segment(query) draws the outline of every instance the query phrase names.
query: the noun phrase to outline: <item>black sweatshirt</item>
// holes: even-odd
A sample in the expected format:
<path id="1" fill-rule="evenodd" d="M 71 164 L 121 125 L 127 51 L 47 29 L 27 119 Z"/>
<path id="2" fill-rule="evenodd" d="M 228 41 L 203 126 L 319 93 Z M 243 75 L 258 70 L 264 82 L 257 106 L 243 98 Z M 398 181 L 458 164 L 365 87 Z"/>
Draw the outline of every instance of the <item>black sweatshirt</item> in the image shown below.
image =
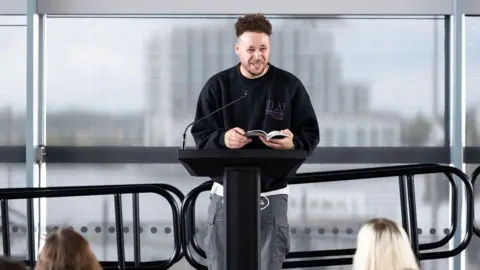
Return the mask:
<path id="1" fill-rule="evenodd" d="M 263 76 L 253 79 L 248 79 L 240 73 L 240 64 L 216 74 L 209 79 L 200 93 L 196 110 L 195 121 L 242 96 L 247 90 L 248 96 L 219 112 L 193 125 L 191 132 L 198 149 L 225 149 L 224 135 L 230 128 L 239 127 L 246 131 L 257 129 L 267 131 L 289 129 L 294 135 L 295 149 L 306 150 L 309 157 L 319 143 L 319 129 L 317 119 L 308 94 L 300 80 L 292 74 L 270 64 L 269 70 Z M 261 183 L 261 192 L 267 192 L 283 188 L 287 186 L 289 179 L 272 179 L 262 176 Z M 251 142 L 242 148 L 246 149 L 271 149 L 254 136 Z M 216 182 L 222 184 L 222 179 L 211 179 Z"/>

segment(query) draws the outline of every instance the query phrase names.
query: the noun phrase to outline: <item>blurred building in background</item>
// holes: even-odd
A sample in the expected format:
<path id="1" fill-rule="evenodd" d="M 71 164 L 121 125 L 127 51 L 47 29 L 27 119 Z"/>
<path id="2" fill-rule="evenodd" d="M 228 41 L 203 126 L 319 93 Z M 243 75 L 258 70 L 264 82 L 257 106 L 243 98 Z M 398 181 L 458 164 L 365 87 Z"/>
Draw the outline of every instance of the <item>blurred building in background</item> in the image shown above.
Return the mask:
<path id="1" fill-rule="evenodd" d="M 401 117 L 394 112 L 376 111 L 371 108 L 371 93 L 368 82 L 349 81 L 344 78 L 342 68 L 342 60 L 339 53 L 335 51 L 334 34 L 331 30 L 323 29 L 316 31 L 294 25 L 283 24 L 276 28 L 273 34 L 270 60 L 272 64 L 291 72 L 299 77 L 308 91 L 318 117 L 321 133 L 320 146 L 401 146 Z M 146 99 L 149 105 L 146 111 L 145 124 L 147 132 L 145 139 L 147 145 L 160 145 L 173 146 L 178 145 L 185 126 L 192 121 L 199 94 L 208 78 L 220 71 L 238 64 L 238 58 L 234 52 L 235 37 L 231 24 L 212 24 L 207 27 L 203 25 L 193 26 L 174 26 L 171 31 L 154 35 L 147 43 L 147 85 L 148 89 Z M 193 139 L 189 135 L 189 142 L 193 147 Z M 307 20 L 303 24 L 314 23 Z"/>

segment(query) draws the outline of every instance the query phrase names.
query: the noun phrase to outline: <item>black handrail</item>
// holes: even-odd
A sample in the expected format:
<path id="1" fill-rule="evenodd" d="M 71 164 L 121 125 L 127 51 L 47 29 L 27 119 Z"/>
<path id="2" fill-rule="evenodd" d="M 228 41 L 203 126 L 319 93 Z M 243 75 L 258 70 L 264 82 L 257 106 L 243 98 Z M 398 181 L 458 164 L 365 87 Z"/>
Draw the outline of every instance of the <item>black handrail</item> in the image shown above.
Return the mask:
<path id="1" fill-rule="evenodd" d="M 181 248 L 181 237 L 179 221 L 179 206 L 175 199 L 169 192 L 183 196 L 183 194 L 175 187 L 164 184 L 143 184 L 139 185 L 114 185 L 110 186 L 58 187 L 36 188 L 13 188 L 0 190 L 0 205 L 2 213 L 2 226 L 9 221 L 3 216 L 4 212 L 8 207 L 8 200 L 15 199 L 26 199 L 32 202 L 34 198 L 69 197 L 104 195 L 114 195 L 115 201 L 115 215 L 117 238 L 117 244 L 118 262 L 100 262 L 105 269 L 113 268 L 118 269 L 167 269 L 180 260 L 182 255 Z M 126 262 L 124 254 L 124 244 L 121 194 L 138 194 L 140 193 L 155 193 L 165 198 L 169 204 L 172 210 L 174 243 L 174 251 L 169 259 L 162 261 L 140 262 L 136 260 L 133 262 Z M 36 264 L 34 257 L 35 247 L 32 241 L 29 245 L 29 259 L 23 262 L 32 267 Z M 33 223 L 28 225 L 28 238 L 34 240 L 34 228 Z M 3 239 L 10 239 L 10 231 L 4 229 L 2 232 Z M 32 213 L 27 213 L 27 218 L 33 217 Z M 138 249 L 140 248 L 137 239 Z M 6 248 L 5 241 L 3 248 Z M 27 210 L 32 207 L 28 207 Z"/>
<path id="2" fill-rule="evenodd" d="M 475 188 L 475 184 L 478 179 L 480 175 L 480 166 L 473 171 L 471 178 L 471 181 L 474 188 Z M 480 237 L 480 230 L 474 218 L 473 230 L 476 235 L 476 236 Z"/>
<path id="3" fill-rule="evenodd" d="M 413 195 L 413 176 L 417 175 L 439 173 L 445 174 L 452 187 L 452 192 L 451 199 L 453 204 L 451 210 L 452 214 L 451 229 L 447 235 L 439 241 L 431 243 L 418 245 L 418 239 L 416 219 L 410 217 L 408 221 L 404 223 L 408 230 L 415 233 L 410 235 L 413 240 L 416 251 L 420 260 L 446 258 L 454 256 L 458 254 L 465 249 L 472 237 L 473 211 L 473 190 L 472 185 L 467 176 L 460 170 L 453 167 L 434 164 L 420 164 L 416 165 L 408 165 L 346 170 L 297 174 L 290 184 L 300 184 L 354 180 L 402 176 L 410 177 L 405 183 L 405 192 L 411 195 L 406 197 L 407 203 L 407 207 L 410 213 L 414 210 L 415 204 L 412 200 Z M 191 191 L 185 198 L 180 212 L 181 220 L 180 224 L 183 228 L 182 247 L 184 255 L 188 262 L 197 269 L 206 269 L 203 265 L 196 261 L 190 252 L 188 248 L 191 244 L 199 255 L 204 257 L 205 253 L 199 246 L 194 236 L 194 233 L 191 228 L 194 228 L 194 216 L 189 215 L 190 209 L 194 207 L 194 202 L 200 193 L 209 190 L 211 186 L 211 181 L 208 181 Z M 338 256 L 351 256 L 346 258 L 326 259 L 321 259 L 306 261 L 285 261 L 283 268 L 292 268 L 339 265 L 351 264 L 355 249 L 341 249 L 339 250 L 307 251 L 301 252 L 292 252 L 287 255 L 287 259 L 298 258 Z M 443 246 L 452 238 L 458 228 L 457 219 L 458 214 L 457 209 L 458 188 L 451 174 L 458 176 L 466 187 L 467 205 L 467 230 L 460 245 L 452 250 L 435 252 L 421 253 L 418 251 L 431 249 Z M 407 184 L 409 180 L 412 184 Z"/>
<path id="4" fill-rule="evenodd" d="M 451 174 L 457 175 L 465 185 L 467 193 L 467 230 L 460 245 L 452 250 L 426 253 L 419 253 L 419 259 L 422 260 L 446 258 L 454 256 L 458 254 L 466 248 L 471 239 L 472 235 L 473 207 L 473 188 L 466 175 L 460 170 L 455 167 L 432 164 L 420 164 L 416 165 L 392 166 L 385 167 L 360 169 L 303 174 L 299 177 L 296 177 L 295 180 L 300 178 L 298 182 L 303 184 L 319 182 L 328 182 L 346 180 L 353 180 L 379 178 L 398 176 L 411 176 L 425 174 L 442 173 L 447 175 L 450 183 L 453 187 L 453 192 L 458 199 L 458 190 Z M 430 243 L 431 246 L 436 246 L 441 242 L 449 242 L 449 235 L 453 236 L 456 230 L 452 230 L 450 234 L 443 239 L 434 243 Z M 410 230 L 416 233 L 418 229 L 414 221 L 410 220 L 409 224 Z M 457 219 L 455 214 L 455 219 L 452 219 L 454 228 L 458 229 Z M 350 249 L 350 254 L 347 254 L 347 249 L 343 255 L 354 255 L 354 249 Z M 457 200 L 452 201 L 453 206 L 457 206 Z M 349 262 L 345 261 L 346 265 L 351 263 L 351 258 L 348 258 Z M 331 256 L 339 255 L 335 254 L 328 254 Z M 427 249 L 423 245 L 422 250 Z M 458 207 L 452 207 L 455 209 Z M 288 265 L 290 262 L 286 262 Z M 295 265 L 294 267 L 300 267 Z"/>
<path id="5" fill-rule="evenodd" d="M 406 181 L 401 181 L 408 175 L 428 174 L 430 172 L 422 173 L 409 174 L 407 170 L 404 175 L 390 175 L 389 169 L 395 169 L 395 172 L 401 171 L 405 169 L 412 169 L 436 167 L 441 166 L 434 164 L 419 164 L 417 165 L 412 165 L 392 166 L 371 168 L 355 169 L 336 171 L 332 171 L 313 173 L 306 173 L 298 174 L 293 180 L 291 184 L 302 184 L 322 182 L 330 182 L 346 180 L 354 180 L 378 178 L 391 177 L 398 176 L 400 184 L 400 194 L 402 211 L 402 223 L 407 232 L 410 232 L 408 217 L 404 214 L 408 214 L 408 204 L 407 199 L 404 195 L 409 192 Z M 442 246 L 448 243 L 453 237 L 457 228 L 457 223 L 458 187 L 451 174 L 439 171 L 434 173 L 441 173 L 445 174 L 452 188 L 451 199 L 452 203 L 451 212 L 451 221 L 449 233 L 442 239 L 432 243 L 420 244 L 418 249 L 423 250 L 434 249 Z M 308 251 L 300 252 L 294 252 L 290 253 L 288 258 L 322 257 L 327 256 L 350 255 L 354 253 L 354 249 L 338 249 L 336 250 Z M 368 175 L 368 177 L 354 178 L 358 175 Z M 319 182 L 318 178 L 328 178 L 327 180 L 323 179 Z M 378 176 L 369 176 L 375 174 Z"/>

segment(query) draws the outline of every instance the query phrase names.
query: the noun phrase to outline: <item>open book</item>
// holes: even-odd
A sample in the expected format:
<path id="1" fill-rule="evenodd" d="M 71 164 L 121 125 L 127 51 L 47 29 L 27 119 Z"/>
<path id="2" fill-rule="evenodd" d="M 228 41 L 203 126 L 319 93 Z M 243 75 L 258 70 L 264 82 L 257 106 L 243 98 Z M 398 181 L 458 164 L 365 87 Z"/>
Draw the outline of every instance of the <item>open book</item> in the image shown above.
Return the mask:
<path id="1" fill-rule="evenodd" d="M 274 139 L 281 139 L 286 137 L 287 136 L 280 131 L 275 130 L 268 133 L 262 130 L 252 130 L 247 132 L 246 132 L 245 136 L 248 137 L 262 136 L 266 138 L 267 140 Z"/>

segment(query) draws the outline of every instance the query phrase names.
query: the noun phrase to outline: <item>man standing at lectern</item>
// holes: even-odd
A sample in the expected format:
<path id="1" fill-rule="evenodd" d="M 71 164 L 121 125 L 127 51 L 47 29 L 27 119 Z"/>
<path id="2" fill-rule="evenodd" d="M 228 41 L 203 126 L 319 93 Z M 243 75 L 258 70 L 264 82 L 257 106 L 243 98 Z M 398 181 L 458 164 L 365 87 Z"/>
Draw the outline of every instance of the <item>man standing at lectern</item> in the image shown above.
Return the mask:
<path id="1" fill-rule="evenodd" d="M 272 29 L 271 23 L 261 14 L 250 14 L 239 18 L 235 24 L 236 37 L 235 52 L 239 58 L 240 63 L 230 68 L 213 75 L 206 83 L 200 94 L 196 110 L 195 121 L 206 116 L 246 94 L 247 96 L 214 114 L 194 124 L 191 131 L 198 149 L 275 149 L 281 151 L 299 149 L 307 151 L 309 157 L 319 143 L 319 129 L 317 119 L 308 94 L 304 86 L 296 76 L 269 63 L 270 48 Z M 262 175 L 261 182 L 260 212 L 261 232 L 261 270 L 280 270 L 290 246 L 289 227 L 287 215 L 289 187 L 288 183 L 290 179 L 271 179 Z M 207 256 L 207 265 L 210 270 L 224 270 L 224 250 L 226 246 L 222 178 L 213 180 L 204 248 Z M 287 137 L 281 139 L 266 139 L 262 137 L 246 138 L 245 133 L 250 130 L 263 130 L 267 132 L 280 129 Z M 249 218 L 247 212 L 245 218 Z"/>

